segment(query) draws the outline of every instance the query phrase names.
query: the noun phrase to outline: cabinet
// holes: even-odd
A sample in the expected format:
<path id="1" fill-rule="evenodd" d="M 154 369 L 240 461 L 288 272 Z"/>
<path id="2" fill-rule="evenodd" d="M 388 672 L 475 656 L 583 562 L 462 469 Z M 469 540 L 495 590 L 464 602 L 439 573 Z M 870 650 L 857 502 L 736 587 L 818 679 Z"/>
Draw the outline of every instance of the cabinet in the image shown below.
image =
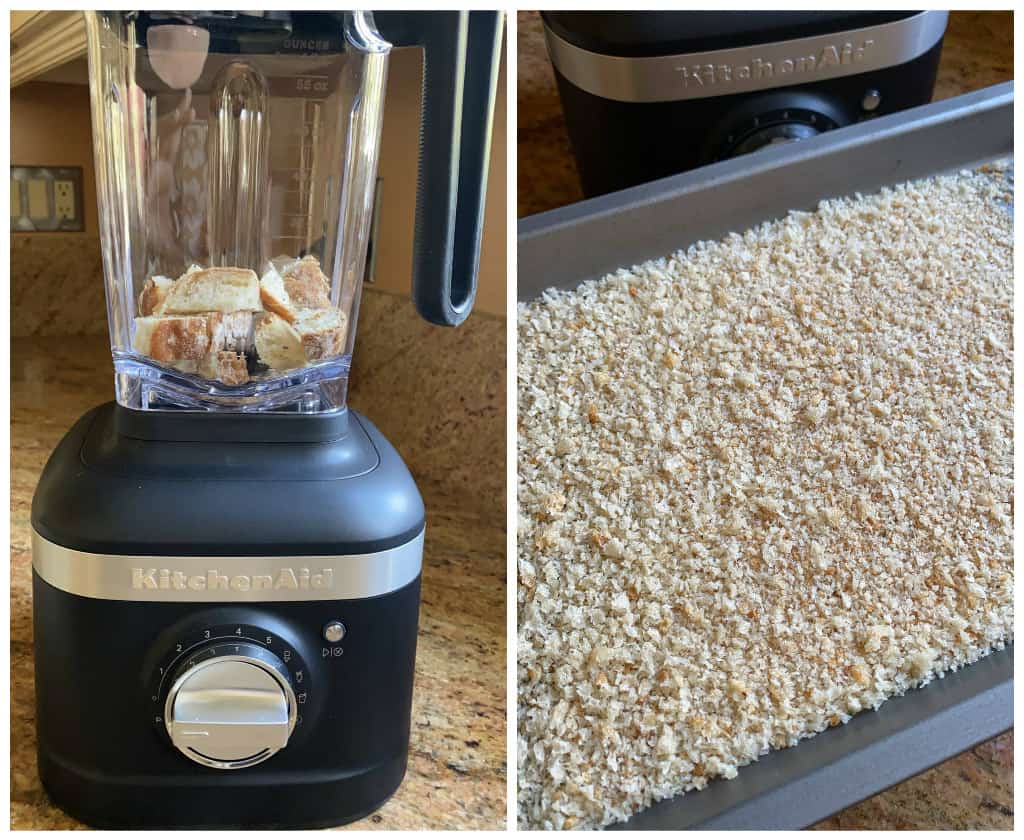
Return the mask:
<path id="1" fill-rule="evenodd" d="M 64 64 L 86 56 L 86 36 L 83 14 L 79 11 L 11 11 L 11 86 L 14 87 Z"/>

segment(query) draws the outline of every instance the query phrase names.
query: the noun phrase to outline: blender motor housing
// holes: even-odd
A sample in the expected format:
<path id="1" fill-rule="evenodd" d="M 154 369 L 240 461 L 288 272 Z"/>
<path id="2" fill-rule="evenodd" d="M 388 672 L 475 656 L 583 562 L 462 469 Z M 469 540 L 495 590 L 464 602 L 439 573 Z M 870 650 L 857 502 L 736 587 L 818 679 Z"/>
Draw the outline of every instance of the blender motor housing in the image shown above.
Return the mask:
<path id="1" fill-rule="evenodd" d="M 547 12 L 542 15 L 549 52 L 584 193 L 589 197 L 616 191 L 781 142 L 804 139 L 832 129 L 929 102 L 932 95 L 948 12 L 676 12 Z"/>
<path id="2" fill-rule="evenodd" d="M 325 827 L 356 819 L 374 810 L 396 790 L 405 772 L 409 738 L 425 513 L 418 490 L 396 451 L 369 421 L 352 411 L 326 419 L 295 416 L 262 417 L 239 430 L 237 416 L 214 413 L 182 419 L 156 412 L 134 412 L 110 402 L 85 414 L 60 443 L 44 470 L 33 501 L 33 585 L 39 775 L 52 799 L 72 816 L 100 827 Z M 291 689 L 288 704 L 295 723 L 284 748 L 270 756 L 209 753 L 211 726 L 180 724 L 200 756 L 190 756 L 172 742 L 167 723 L 168 698 L 176 679 L 207 662 L 239 659 L 274 661 Z"/>

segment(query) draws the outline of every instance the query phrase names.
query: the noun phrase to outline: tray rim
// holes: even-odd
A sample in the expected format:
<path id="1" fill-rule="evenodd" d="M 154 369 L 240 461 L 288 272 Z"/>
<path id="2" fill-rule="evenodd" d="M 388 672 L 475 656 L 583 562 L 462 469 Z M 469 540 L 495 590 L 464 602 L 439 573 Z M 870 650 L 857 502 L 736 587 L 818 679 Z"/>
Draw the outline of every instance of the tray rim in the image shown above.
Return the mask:
<path id="1" fill-rule="evenodd" d="M 1013 153 L 1013 85 L 1010 81 L 829 132 L 795 143 L 778 145 L 757 152 L 519 219 L 517 223 L 517 301 L 526 302 L 551 288 L 566 289 L 624 267 L 672 253 L 702 239 L 717 239 L 733 230 L 743 230 L 794 209 L 812 209 L 821 199 L 858 192 L 869 192 L 885 186 L 983 163 Z M 668 229 L 667 218 L 691 219 L 697 214 L 686 207 L 731 191 L 748 192 L 731 206 L 736 222 L 716 223 L 721 207 L 701 205 L 701 220 L 693 225 L 697 232 Z M 1008 131 L 968 134 L 971 126 L 992 126 L 1008 119 Z M 568 269 L 553 282 L 542 282 L 555 258 Z M 638 242 L 618 260 L 608 257 L 612 245 L 623 245 L 625 240 Z M 960 140 L 914 147 L 921 138 L 939 134 Z M 837 163 L 851 160 L 860 168 L 849 177 Z M 798 175 L 811 170 L 818 176 L 801 185 Z M 980 150 L 973 156 L 964 146 L 968 141 Z M 891 159 L 879 153 L 882 149 L 898 150 Z M 823 179 L 820 175 L 833 169 L 839 173 Z M 623 227 L 622 219 L 643 219 Z M 564 239 L 573 247 L 559 247 Z"/>
<path id="2" fill-rule="evenodd" d="M 740 769 L 735 780 L 715 779 L 703 791 L 692 791 L 653 804 L 624 822 L 608 826 L 612 830 L 712 829 L 717 830 L 760 829 L 803 829 L 847 807 L 875 795 L 1012 728 L 1013 724 L 1013 643 L 916 690 L 886 700 L 877 711 L 865 710 L 840 727 L 831 728 L 786 749 L 772 751 Z"/>

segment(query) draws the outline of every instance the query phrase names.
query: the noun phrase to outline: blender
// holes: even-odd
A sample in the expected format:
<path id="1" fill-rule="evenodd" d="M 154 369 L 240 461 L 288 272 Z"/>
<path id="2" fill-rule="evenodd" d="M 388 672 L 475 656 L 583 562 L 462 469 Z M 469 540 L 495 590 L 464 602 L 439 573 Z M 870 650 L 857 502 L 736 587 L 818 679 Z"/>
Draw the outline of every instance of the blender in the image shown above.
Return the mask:
<path id="1" fill-rule="evenodd" d="M 86 12 L 99 215 L 116 400 L 85 413 L 59 444 L 43 472 L 33 502 L 33 584 L 39 773 L 53 802 L 88 824 L 110 827 L 321 827 L 350 821 L 372 812 L 400 786 L 408 754 L 425 514 L 420 494 L 401 457 L 370 421 L 345 405 L 373 205 L 388 59 L 392 46 L 421 46 L 424 57 L 423 111 L 412 275 L 417 310 L 433 324 L 458 325 L 474 302 L 502 17 L 492 12 Z"/>

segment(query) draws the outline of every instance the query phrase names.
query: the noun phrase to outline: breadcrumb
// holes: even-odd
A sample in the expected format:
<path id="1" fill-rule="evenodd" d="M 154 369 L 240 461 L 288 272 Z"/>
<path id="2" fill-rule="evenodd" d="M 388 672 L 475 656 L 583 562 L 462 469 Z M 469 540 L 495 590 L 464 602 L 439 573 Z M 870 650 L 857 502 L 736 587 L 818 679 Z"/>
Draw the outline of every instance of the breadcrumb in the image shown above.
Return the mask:
<path id="1" fill-rule="evenodd" d="M 550 291 L 519 309 L 518 823 L 521 828 L 588 829 L 623 820 L 654 801 L 704 787 L 712 776 L 729 777 L 770 749 L 786 747 L 1004 646 L 1013 634 L 1013 449 L 1012 220 L 1002 168 L 907 183 L 872 196 L 823 201 L 814 213 L 801 213 L 588 282 L 572 292 Z"/>

